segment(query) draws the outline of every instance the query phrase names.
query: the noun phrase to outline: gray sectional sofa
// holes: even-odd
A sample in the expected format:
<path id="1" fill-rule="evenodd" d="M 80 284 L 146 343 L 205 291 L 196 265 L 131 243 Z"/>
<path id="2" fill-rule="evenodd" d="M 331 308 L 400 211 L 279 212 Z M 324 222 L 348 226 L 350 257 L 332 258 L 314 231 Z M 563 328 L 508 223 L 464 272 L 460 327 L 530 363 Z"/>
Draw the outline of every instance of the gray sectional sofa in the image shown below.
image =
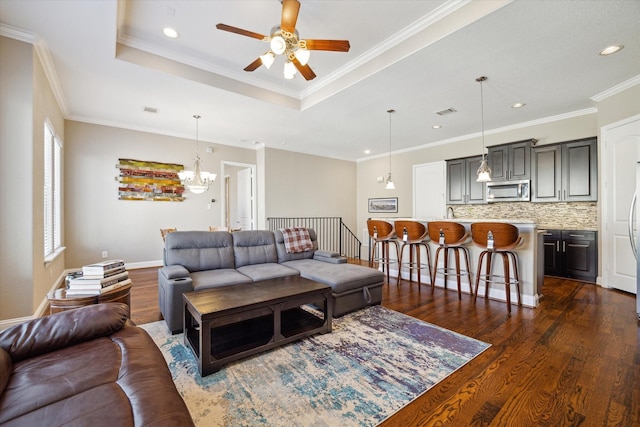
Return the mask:
<path id="1" fill-rule="evenodd" d="M 282 232 L 261 230 L 233 232 L 217 231 L 179 231 L 167 234 L 165 241 L 164 265 L 158 272 L 160 310 L 170 330 L 175 334 L 183 329 L 183 293 L 225 286 L 241 286 L 246 283 L 293 275 L 297 275 L 332 286 L 333 315 L 337 317 L 351 311 L 380 303 L 382 298 L 382 287 L 384 276 L 380 271 L 368 267 L 347 263 L 345 259 L 337 254 L 319 250 L 315 230 L 309 229 L 309 236 L 313 244 L 313 250 L 297 253 L 287 253 Z"/>

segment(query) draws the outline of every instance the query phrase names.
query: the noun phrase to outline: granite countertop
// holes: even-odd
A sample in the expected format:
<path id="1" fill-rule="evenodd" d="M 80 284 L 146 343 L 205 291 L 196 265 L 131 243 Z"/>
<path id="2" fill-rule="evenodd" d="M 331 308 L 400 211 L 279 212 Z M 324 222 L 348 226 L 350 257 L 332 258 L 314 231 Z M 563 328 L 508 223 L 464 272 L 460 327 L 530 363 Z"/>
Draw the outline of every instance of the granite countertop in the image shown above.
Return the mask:
<path id="1" fill-rule="evenodd" d="M 566 226 L 550 225 L 543 225 L 539 224 L 538 227 L 539 229 L 556 230 L 566 230 L 587 231 L 593 231 L 597 232 L 598 228 L 589 227 L 575 226 L 577 225 L 572 226 L 570 225 Z"/>
<path id="2" fill-rule="evenodd" d="M 535 224 L 538 222 L 533 219 L 520 219 L 522 218 L 514 219 L 505 219 L 483 218 L 445 218 L 438 221 L 448 221 L 464 223 L 489 222 L 505 223 L 518 224 Z"/>

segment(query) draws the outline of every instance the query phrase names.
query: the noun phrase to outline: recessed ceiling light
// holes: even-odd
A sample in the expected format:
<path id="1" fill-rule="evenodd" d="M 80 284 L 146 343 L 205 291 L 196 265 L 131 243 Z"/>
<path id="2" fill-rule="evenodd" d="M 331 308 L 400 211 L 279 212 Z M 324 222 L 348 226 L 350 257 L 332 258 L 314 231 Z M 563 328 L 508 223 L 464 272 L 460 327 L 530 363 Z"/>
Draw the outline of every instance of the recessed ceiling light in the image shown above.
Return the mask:
<path id="1" fill-rule="evenodd" d="M 618 52 L 624 48 L 624 45 L 613 45 L 607 47 L 599 52 L 599 55 L 604 56 L 610 55 Z"/>
<path id="2" fill-rule="evenodd" d="M 365 154 L 369 154 L 372 152 L 368 149 L 367 149 L 365 150 L 364 151 Z"/>
<path id="3" fill-rule="evenodd" d="M 163 30 L 163 34 L 167 37 L 172 39 L 176 39 L 179 37 L 179 33 L 174 29 L 169 27 L 165 27 Z"/>
<path id="4" fill-rule="evenodd" d="M 512 108 L 521 108 L 525 106 L 527 104 L 523 103 L 518 102 L 518 103 L 513 104 L 511 107 Z"/>
<path id="5" fill-rule="evenodd" d="M 439 125 L 433 125 L 432 128 L 435 129 L 439 129 L 443 126 Z"/>

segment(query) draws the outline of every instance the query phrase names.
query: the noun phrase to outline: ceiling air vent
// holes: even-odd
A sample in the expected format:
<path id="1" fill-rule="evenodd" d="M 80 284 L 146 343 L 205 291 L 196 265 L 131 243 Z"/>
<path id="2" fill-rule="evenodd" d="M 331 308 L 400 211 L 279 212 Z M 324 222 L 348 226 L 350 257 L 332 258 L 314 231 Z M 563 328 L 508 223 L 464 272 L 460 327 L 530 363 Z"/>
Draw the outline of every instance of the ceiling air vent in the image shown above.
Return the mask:
<path id="1" fill-rule="evenodd" d="M 158 109 L 156 108 L 144 106 L 143 111 L 149 113 L 154 114 L 158 114 Z"/>
<path id="2" fill-rule="evenodd" d="M 457 112 L 458 111 L 453 108 L 449 108 L 439 111 L 438 111 L 435 113 L 442 116 L 450 114 Z"/>

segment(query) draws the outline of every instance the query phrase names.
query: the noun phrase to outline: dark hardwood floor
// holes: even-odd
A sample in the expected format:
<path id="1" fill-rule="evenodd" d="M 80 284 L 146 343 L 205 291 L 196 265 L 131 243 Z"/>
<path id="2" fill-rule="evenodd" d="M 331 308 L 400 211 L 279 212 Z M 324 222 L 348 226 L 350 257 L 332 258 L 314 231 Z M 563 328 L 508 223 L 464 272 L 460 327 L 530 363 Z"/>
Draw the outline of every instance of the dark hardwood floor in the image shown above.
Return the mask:
<path id="1" fill-rule="evenodd" d="M 489 349 L 384 422 L 381 426 L 425 426 L 444 425 L 467 426 L 640 426 L 640 331 L 633 295 L 577 281 L 546 277 L 543 288 L 544 297 L 537 309 L 513 307 L 512 316 L 508 317 L 504 303 L 478 298 L 477 305 L 466 293 L 459 302 L 456 291 L 436 288 L 433 297 L 429 287 L 403 281 L 398 285 L 394 279 L 383 288 L 383 305 L 423 320 L 491 344 Z M 161 320 L 157 300 L 157 268 L 130 270 L 134 285 L 131 292 L 132 320 L 139 324 Z"/>

